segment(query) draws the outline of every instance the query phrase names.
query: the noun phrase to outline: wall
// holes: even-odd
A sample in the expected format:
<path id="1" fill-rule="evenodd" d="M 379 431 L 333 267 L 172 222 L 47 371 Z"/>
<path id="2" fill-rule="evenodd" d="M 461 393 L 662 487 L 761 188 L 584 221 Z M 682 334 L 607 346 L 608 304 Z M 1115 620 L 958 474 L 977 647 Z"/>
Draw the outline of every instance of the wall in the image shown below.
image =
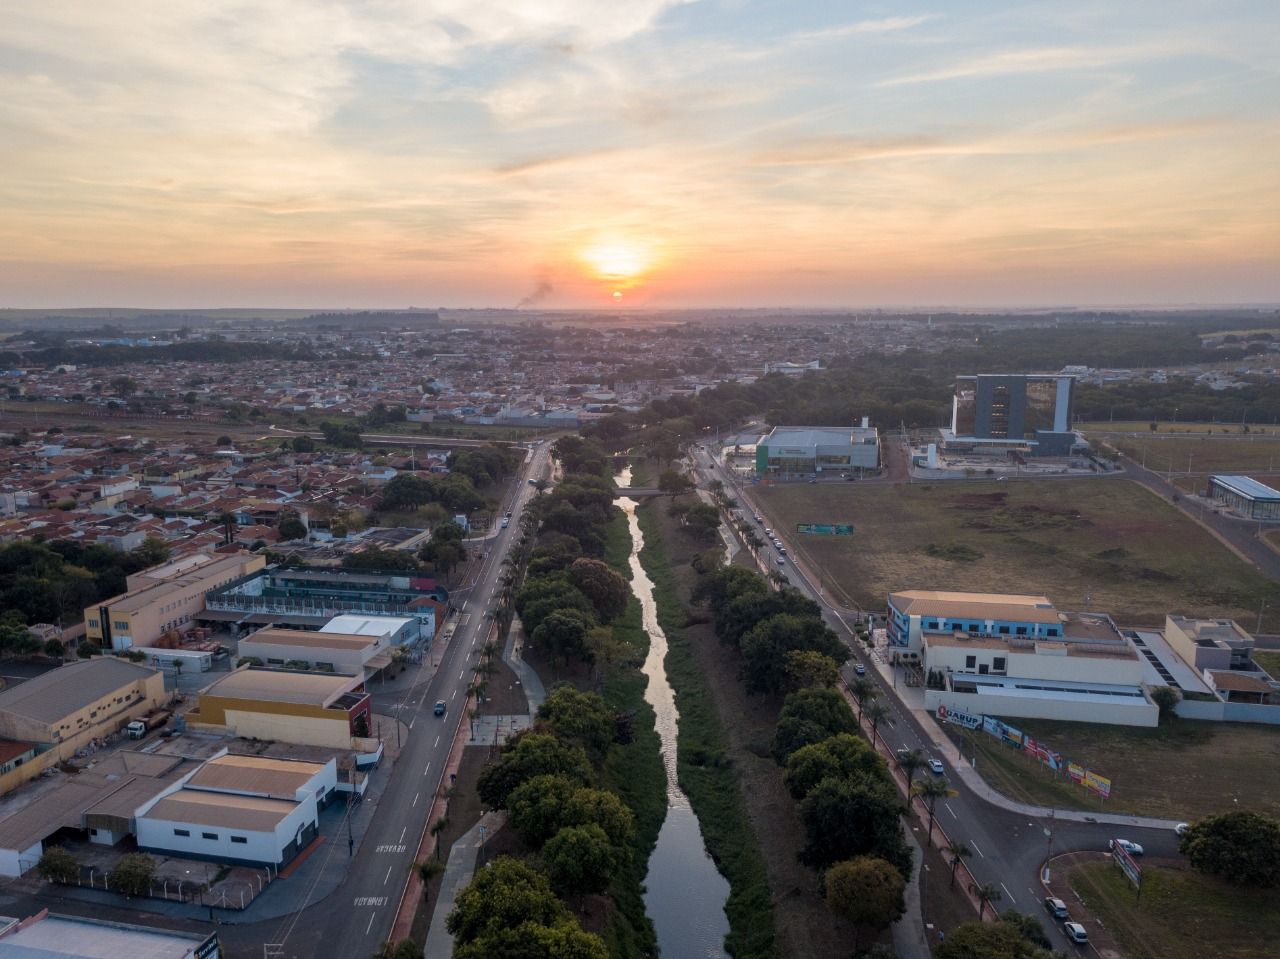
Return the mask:
<path id="1" fill-rule="evenodd" d="M 349 720 L 345 710 L 323 710 L 320 715 L 271 712 L 261 708 L 278 704 L 265 703 L 261 704 L 245 703 L 238 708 L 233 705 L 224 705 L 218 712 L 219 721 L 211 721 L 211 714 L 205 710 L 207 697 L 202 697 L 200 715 L 188 714 L 188 722 L 192 727 L 225 728 L 242 737 L 345 749 L 350 748 L 352 739 Z"/>
<path id="2" fill-rule="evenodd" d="M 234 827 L 211 826 L 157 819 L 141 815 L 137 820 L 137 841 L 140 849 L 151 852 L 170 853 L 219 862 L 236 862 L 244 864 L 282 865 L 282 852 L 294 838 L 298 830 L 318 824 L 315 801 L 310 799 L 301 803 L 279 823 L 273 832 L 260 832 Z M 175 836 L 174 829 L 185 829 L 191 836 Z M 232 835 L 245 838 L 247 843 L 232 843 Z M 202 834 L 206 832 L 218 836 L 215 840 L 204 839 Z"/>
<path id="3" fill-rule="evenodd" d="M 318 662 L 329 662 L 337 673 L 354 676 L 364 676 L 364 663 L 379 649 L 386 645 L 384 639 L 362 650 L 324 647 L 309 647 L 257 642 L 248 637 L 239 644 L 238 650 L 241 657 L 256 657 L 269 665 L 280 665 L 295 660 L 310 663 L 313 667 Z"/>
<path id="4" fill-rule="evenodd" d="M 926 707 L 933 713 L 939 704 L 973 713 L 1014 718 L 1034 718 L 1146 727 L 1158 726 L 1158 707 L 1145 700 L 1129 705 L 1053 700 L 1038 700 L 978 694 L 965 694 L 928 689 L 925 696 Z"/>
<path id="5" fill-rule="evenodd" d="M 43 852 L 43 843 L 39 842 L 30 848 L 25 850 L 6 849 L 0 848 L 0 876 L 11 877 L 17 877 L 34 868 Z"/>
<path id="6" fill-rule="evenodd" d="M 1176 712 L 1180 717 L 1199 720 L 1232 722 L 1255 723 L 1271 725 L 1280 725 L 1280 705 L 1271 705 L 1182 700 L 1176 707 Z"/>
<path id="7" fill-rule="evenodd" d="M 1142 668 L 1136 658 L 1110 657 L 1089 657 L 1012 651 L 1007 648 L 994 649 L 976 645 L 948 643 L 944 645 L 926 646 L 925 666 L 930 669 L 977 674 L 981 665 L 991 667 L 995 658 L 1004 657 L 1007 666 L 1003 673 L 992 670 L 993 674 L 1017 678 L 1136 686 L 1142 683 Z M 974 657 L 975 665 L 969 668 L 966 664 L 968 656 Z"/>

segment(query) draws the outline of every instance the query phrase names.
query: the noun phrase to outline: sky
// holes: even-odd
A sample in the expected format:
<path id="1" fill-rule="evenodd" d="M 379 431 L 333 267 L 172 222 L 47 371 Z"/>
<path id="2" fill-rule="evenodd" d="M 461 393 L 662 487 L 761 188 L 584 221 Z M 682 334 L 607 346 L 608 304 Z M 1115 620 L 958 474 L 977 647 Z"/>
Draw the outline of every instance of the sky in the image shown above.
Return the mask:
<path id="1" fill-rule="evenodd" d="M 1280 302 L 1280 4 L 1226 0 L 874 3 L 792 0 L 248 0 L 61 0 L 7 5 L 0 26 L 0 306 L 649 308 L 1250 304 Z"/>

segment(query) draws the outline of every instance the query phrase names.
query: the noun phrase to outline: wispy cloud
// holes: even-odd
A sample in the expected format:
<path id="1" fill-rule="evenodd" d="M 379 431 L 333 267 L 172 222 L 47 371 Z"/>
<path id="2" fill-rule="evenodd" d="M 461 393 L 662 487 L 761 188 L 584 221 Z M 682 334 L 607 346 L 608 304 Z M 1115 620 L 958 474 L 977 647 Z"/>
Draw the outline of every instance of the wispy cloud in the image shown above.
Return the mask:
<path id="1" fill-rule="evenodd" d="M 922 14 L 921 15 L 890 17 L 878 19 L 869 19 L 813 31 L 804 31 L 792 34 L 790 39 L 794 41 L 832 41 L 855 36 L 884 34 L 908 30 L 938 18 L 938 14 Z"/>
<path id="2" fill-rule="evenodd" d="M 1138 44 L 1130 46 L 1095 47 L 1079 46 L 1037 47 L 995 52 L 939 68 L 897 76 L 879 81 L 875 86 L 884 87 L 939 82 L 962 79 L 1096 69 L 1188 52 L 1190 48 L 1184 45 Z"/>

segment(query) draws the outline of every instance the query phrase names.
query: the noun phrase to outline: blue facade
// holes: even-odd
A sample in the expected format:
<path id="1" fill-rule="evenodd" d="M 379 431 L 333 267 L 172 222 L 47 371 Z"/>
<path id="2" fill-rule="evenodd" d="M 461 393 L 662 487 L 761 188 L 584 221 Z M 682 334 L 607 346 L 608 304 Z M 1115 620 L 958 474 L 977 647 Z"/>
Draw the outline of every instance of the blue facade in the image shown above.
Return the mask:
<path id="1" fill-rule="evenodd" d="M 1059 639 L 1063 637 L 1063 626 L 1059 623 L 1046 623 L 1021 620 L 991 620 L 971 617 L 924 615 L 916 617 L 921 632 L 950 634 L 958 632 L 982 636 L 1021 637 L 1032 639 Z M 890 601 L 888 608 L 887 637 L 890 645 L 904 648 L 910 645 L 911 617 L 900 611 Z"/>

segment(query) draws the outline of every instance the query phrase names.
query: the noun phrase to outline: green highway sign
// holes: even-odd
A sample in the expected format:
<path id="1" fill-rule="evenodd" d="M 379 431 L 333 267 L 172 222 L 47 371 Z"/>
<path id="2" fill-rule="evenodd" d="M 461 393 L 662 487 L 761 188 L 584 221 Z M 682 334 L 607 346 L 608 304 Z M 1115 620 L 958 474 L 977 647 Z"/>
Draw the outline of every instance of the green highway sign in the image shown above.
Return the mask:
<path id="1" fill-rule="evenodd" d="M 797 532 L 803 534 L 830 535 L 853 535 L 854 530 L 852 524 L 797 524 Z"/>

